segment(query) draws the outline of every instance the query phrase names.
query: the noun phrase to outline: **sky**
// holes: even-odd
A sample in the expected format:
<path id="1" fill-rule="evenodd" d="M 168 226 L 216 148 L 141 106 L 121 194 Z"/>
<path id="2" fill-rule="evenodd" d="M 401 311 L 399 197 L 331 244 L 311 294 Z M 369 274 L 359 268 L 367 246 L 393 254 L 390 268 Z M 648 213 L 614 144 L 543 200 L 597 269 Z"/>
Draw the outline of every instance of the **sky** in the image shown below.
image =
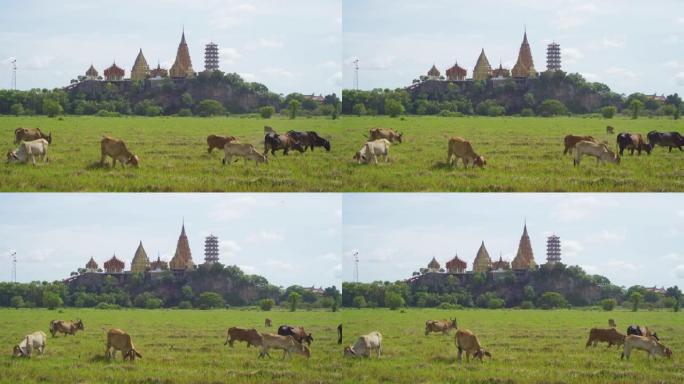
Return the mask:
<path id="1" fill-rule="evenodd" d="M 341 74 L 341 4 L 339 0 L 253 0 L 120 0 L 113 2 L 74 0 L 0 0 L 0 89 L 11 87 L 10 58 L 16 58 L 18 67 L 17 84 L 19 89 L 64 87 L 79 75 L 83 75 L 92 62 L 100 73 L 114 61 L 125 69 L 127 78 L 141 47 L 149 65 L 156 67 L 158 62 L 168 70 L 173 63 L 184 26 L 194 70 L 204 70 L 204 45 L 212 41 L 220 45 L 220 69 L 225 72 L 238 72 L 245 80 L 260 82 L 276 93 L 340 94 Z"/>
<path id="2" fill-rule="evenodd" d="M 101 265 L 114 254 L 125 262 L 127 271 L 140 240 L 151 260 L 161 254 L 162 260 L 170 261 L 174 254 L 183 219 L 194 263 L 204 263 L 204 238 L 212 233 L 219 238 L 220 262 L 225 265 L 238 265 L 245 273 L 265 276 L 271 284 L 286 287 L 292 285 L 324 287 L 341 285 L 341 197 L 337 194 L 238 194 L 73 194 L 21 193 L 2 195 L 0 199 L 0 216 L 5 218 L 0 224 L 0 281 L 11 281 L 11 252 L 17 253 L 17 280 L 21 282 L 58 280 L 69 277 L 70 272 L 83 268 L 91 256 Z"/>
<path id="3" fill-rule="evenodd" d="M 546 70 L 546 45 L 554 41 L 560 44 L 562 52 L 562 69 L 567 72 L 580 73 L 588 80 L 606 83 L 614 92 L 628 94 L 635 92 L 666 94 L 684 91 L 684 2 L 677 0 L 642 1 L 638 0 L 513 0 L 490 1 L 438 0 L 397 0 L 390 3 L 384 0 L 343 0 L 343 88 L 353 88 L 353 60 L 359 58 L 359 89 L 406 87 L 435 64 L 442 73 L 456 61 L 468 70 L 469 78 L 483 47 L 492 67 L 500 64 L 510 69 L 515 63 L 526 27 L 535 66 L 538 71 Z"/>
<path id="4" fill-rule="evenodd" d="M 515 257 L 525 221 L 526 221 L 536 263 L 546 263 L 546 236 L 554 234 L 561 238 L 562 262 L 568 265 L 580 265 L 587 273 L 603 275 L 619 286 L 684 286 L 684 248 L 681 243 L 684 232 L 684 196 L 680 194 L 572 194 L 568 193 L 508 194 L 503 193 L 491 194 L 343 194 L 343 281 L 353 281 L 354 251 L 359 253 L 359 282 L 394 281 L 410 278 L 413 272 L 425 267 L 434 256 L 442 266 L 456 254 L 468 263 L 468 271 L 483 240 L 492 260 L 501 256 L 510 262 Z"/>

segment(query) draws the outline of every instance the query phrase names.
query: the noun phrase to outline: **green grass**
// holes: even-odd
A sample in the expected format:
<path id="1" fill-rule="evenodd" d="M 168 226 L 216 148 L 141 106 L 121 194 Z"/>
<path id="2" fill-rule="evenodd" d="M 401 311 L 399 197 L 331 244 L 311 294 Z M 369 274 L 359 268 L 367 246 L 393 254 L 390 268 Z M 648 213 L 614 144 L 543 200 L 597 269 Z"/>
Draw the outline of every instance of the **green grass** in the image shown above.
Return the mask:
<path id="1" fill-rule="evenodd" d="M 336 165 L 342 162 L 341 152 L 335 150 L 335 144 L 340 141 L 340 122 L 322 118 L 301 119 L 205 118 L 153 118 L 137 117 L 115 118 L 80 117 L 67 116 L 61 120 L 42 117 L 0 117 L 0 144 L 4 151 L 18 147 L 13 142 L 14 129 L 18 127 L 39 127 L 44 133 L 52 131 L 53 143 L 49 149 L 50 163 L 37 166 L 6 164 L 3 159 L 0 168 L 0 191 L 82 191 L 177 192 L 262 191 L 333 191 L 343 189 Z M 241 142 L 254 144 L 259 151 L 263 150 L 263 125 L 270 125 L 280 132 L 313 130 L 332 141 L 333 151 L 328 153 L 320 147 L 303 155 L 296 152 L 284 157 L 281 152 L 267 164 L 256 167 L 253 161 L 245 166 L 242 160 L 229 166 L 222 166 L 223 152 L 215 149 L 211 155 L 207 153 L 206 137 L 210 134 L 237 136 Z M 125 140 L 129 149 L 140 157 L 141 165 L 140 169 L 100 168 L 100 139 L 104 133 Z"/>
<path id="2" fill-rule="evenodd" d="M 304 312 L 217 310 L 208 311 L 186 310 L 125 310 L 111 311 L 103 310 L 65 309 L 61 312 L 44 310 L 18 310 L 2 309 L 0 313 L 0 344 L 6 353 L 0 354 L 0 383 L 97 383 L 101 382 L 154 383 L 224 383 L 228 382 L 253 383 L 335 383 L 342 379 L 341 350 L 337 343 L 336 327 L 340 320 L 340 313 L 316 311 Z M 234 349 L 224 345 L 226 329 L 232 326 L 254 327 L 260 331 L 277 332 L 277 326 L 282 324 L 301 325 L 313 334 L 310 360 L 298 355 L 282 362 L 282 351 L 271 351 L 272 359 L 257 359 L 258 349 L 246 347 L 245 343 L 236 343 Z M 106 330 L 116 327 L 126 330 L 132 337 L 134 345 L 144 357 L 132 363 L 123 362 L 119 352 L 115 361 L 104 360 Z M 29 359 L 16 359 L 11 357 L 11 349 L 23 336 L 37 330 L 43 330 L 48 336 L 46 354 Z M 52 338 L 47 330 L 51 319 L 74 319 L 78 317 L 84 321 L 85 331 L 72 336 Z M 266 330 L 263 323 L 266 317 L 273 319 L 273 328 Z"/>
<path id="3" fill-rule="evenodd" d="M 559 310 L 555 311 L 529 310 L 477 310 L 455 311 L 420 309 L 407 309 L 404 313 L 382 309 L 372 310 L 347 310 L 343 312 L 345 331 L 345 345 L 351 344 L 354 336 L 377 330 L 383 335 L 382 355 L 380 359 L 357 359 L 345 362 L 344 377 L 351 382 L 376 383 L 384 382 L 399 383 L 583 383 L 684 383 L 684 318 L 682 313 L 664 312 L 648 312 Z M 609 317 L 615 319 L 620 331 L 624 332 L 629 324 L 647 325 L 658 332 L 662 342 L 673 350 L 673 361 L 662 358 L 648 362 L 643 351 L 634 351 L 630 361 L 620 361 L 621 349 L 606 349 L 604 342 L 597 347 L 584 348 L 591 327 L 607 327 Z M 481 364 L 478 360 L 466 363 L 464 354 L 462 365 L 456 363 L 457 350 L 454 344 L 454 332 L 449 336 L 434 334 L 424 336 L 424 324 L 427 319 L 444 319 L 456 316 L 459 327 L 469 329 L 477 335 L 481 343 L 494 357 Z"/>

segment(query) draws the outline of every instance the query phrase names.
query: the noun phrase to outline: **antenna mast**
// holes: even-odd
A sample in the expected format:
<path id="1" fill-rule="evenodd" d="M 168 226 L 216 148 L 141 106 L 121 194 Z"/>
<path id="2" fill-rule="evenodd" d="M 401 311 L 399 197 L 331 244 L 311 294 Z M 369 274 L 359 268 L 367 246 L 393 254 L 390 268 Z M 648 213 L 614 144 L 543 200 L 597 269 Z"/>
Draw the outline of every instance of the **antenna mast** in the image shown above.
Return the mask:
<path id="1" fill-rule="evenodd" d="M 11 254 L 12 260 L 12 280 L 15 284 L 16 282 L 16 269 L 17 263 L 16 252 L 13 251 Z"/>
<path id="2" fill-rule="evenodd" d="M 354 87 L 357 91 L 359 88 L 359 59 L 357 58 L 353 61 L 354 67 Z"/>
<path id="3" fill-rule="evenodd" d="M 16 62 L 17 62 L 16 58 L 12 58 L 11 61 L 13 74 L 12 75 L 12 83 L 11 88 L 14 90 L 16 90 L 17 86 L 17 67 Z"/>
<path id="4" fill-rule="evenodd" d="M 353 253 L 354 259 L 354 264 L 355 262 L 354 269 L 354 280 L 357 284 L 359 282 L 358 275 L 358 268 L 359 260 L 358 256 L 359 252 L 358 251 L 354 251 Z"/>

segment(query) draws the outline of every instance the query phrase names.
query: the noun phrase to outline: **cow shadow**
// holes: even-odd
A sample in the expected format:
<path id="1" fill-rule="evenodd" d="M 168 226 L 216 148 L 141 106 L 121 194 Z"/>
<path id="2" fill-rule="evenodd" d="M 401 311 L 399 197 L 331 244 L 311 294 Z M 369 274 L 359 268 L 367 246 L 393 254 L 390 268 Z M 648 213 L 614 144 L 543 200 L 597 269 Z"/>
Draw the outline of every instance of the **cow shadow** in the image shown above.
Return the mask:
<path id="1" fill-rule="evenodd" d="M 108 359 L 103 355 L 93 355 L 89 360 L 89 362 L 94 363 L 106 363 L 110 361 L 110 359 Z"/>
<path id="2" fill-rule="evenodd" d="M 456 356 L 442 355 L 435 355 L 437 356 L 433 356 L 430 360 L 433 362 L 438 363 L 442 363 L 451 365 L 456 363 L 458 361 L 457 360 Z M 465 361 L 465 356 L 464 359 Z"/>
<path id="3" fill-rule="evenodd" d="M 431 167 L 432 170 L 451 170 L 452 168 L 449 164 L 445 162 L 438 161 L 434 163 L 433 164 Z"/>
<path id="4" fill-rule="evenodd" d="M 86 170 L 102 169 L 106 169 L 110 167 L 109 166 L 108 164 L 103 165 L 98 161 L 94 161 L 96 162 L 92 162 L 86 165 Z"/>

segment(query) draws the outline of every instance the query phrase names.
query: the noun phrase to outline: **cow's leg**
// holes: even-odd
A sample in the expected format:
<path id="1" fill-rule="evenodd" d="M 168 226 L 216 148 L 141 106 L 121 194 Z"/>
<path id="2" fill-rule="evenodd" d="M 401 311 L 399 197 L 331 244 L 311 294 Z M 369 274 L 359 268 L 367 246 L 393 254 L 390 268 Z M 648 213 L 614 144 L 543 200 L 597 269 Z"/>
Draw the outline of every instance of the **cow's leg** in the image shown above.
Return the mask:
<path id="1" fill-rule="evenodd" d="M 100 166 L 103 167 L 105 166 L 106 156 L 106 155 L 103 151 L 101 155 Z"/>
<path id="2" fill-rule="evenodd" d="M 381 356 L 381 345 L 378 345 L 377 350 L 377 357 L 380 358 Z"/>
<path id="3" fill-rule="evenodd" d="M 672 146 L 667 147 L 670 149 L 667 151 L 671 153 L 672 149 Z"/>
<path id="4" fill-rule="evenodd" d="M 585 348 L 589 347 L 590 346 L 592 341 L 591 338 L 589 338 L 585 346 Z"/>
<path id="5" fill-rule="evenodd" d="M 681 145 L 677 147 L 680 151 L 684 151 L 681 146 Z"/>
<path id="6" fill-rule="evenodd" d="M 457 360 L 460 364 L 462 361 L 462 355 L 463 351 L 461 347 L 457 347 L 458 349 Z"/>

